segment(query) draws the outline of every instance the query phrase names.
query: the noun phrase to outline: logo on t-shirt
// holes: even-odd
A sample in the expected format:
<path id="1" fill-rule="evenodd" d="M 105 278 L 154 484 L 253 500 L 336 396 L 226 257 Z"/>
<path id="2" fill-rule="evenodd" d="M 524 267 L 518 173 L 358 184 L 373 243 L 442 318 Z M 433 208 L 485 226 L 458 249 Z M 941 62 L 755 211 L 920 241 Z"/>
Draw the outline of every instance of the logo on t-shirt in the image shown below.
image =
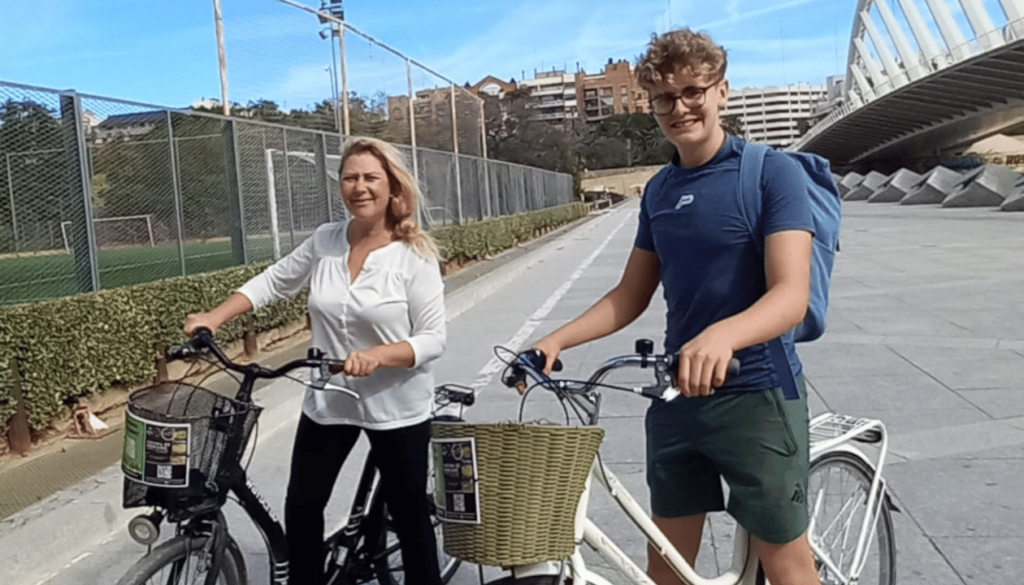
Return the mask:
<path id="1" fill-rule="evenodd" d="M 677 210 L 694 202 L 695 196 L 692 194 L 682 194 L 675 206 L 676 211 Z"/>

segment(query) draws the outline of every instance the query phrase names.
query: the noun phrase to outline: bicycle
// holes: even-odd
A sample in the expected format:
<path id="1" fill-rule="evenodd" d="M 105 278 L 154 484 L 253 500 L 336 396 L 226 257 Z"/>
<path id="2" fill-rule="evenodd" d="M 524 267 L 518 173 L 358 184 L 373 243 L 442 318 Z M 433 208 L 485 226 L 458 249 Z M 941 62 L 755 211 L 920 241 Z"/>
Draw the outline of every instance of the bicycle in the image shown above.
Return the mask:
<path id="1" fill-rule="evenodd" d="M 231 494 L 262 535 L 269 556 L 271 584 L 287 585 L 289 567 L 283 526 L 251 482 L 241 461 L 260 410 L 251 400 L 255 380 L 285 377 L 304 383 L 308 382 L 288 375 L 299 368 L 311 368 L 309 384 L 318 390 L 354 393 L 330 383 L 330 376 L 342 371 L 343 361 L 325 358 L 323 352 L 311 347 L 305 359 L 294 360 L 276 369 L 231 361 L 218 346 L 209 330 L 199 329 L 187 343 L 168 350 L 169 359 L 204 358 L 223 369 L 242 375 L 236 395 L 232 399 L 180 381 L 139 390 L 130 397 L 126 422 L 124 472 L 124 507 L 152 506 L 154 511 L 135 517 L 127 526 L 132 539 L 149 548 L 119 581 L 118 585 L 189 583 L 240 585 L 249 583 L 245 562 L 221 511 Z M 376 580 L 380 585 L 397 585 L 403 581 L 400 552 L 377 480 L 372 450 L 365 460 L 346 524 L 325 539 L 327 584 L 356 585 Z M 440 385 L 434 390 L 437 408 L 458 404 L 459 410 L 474 403 L 473 389 L 455 385 Z M 447 584 L 462 562 L 443 555 L 439 533 L 438 549 L 443 581 Z M 164 520 L 176 524 L 174 536 L 155 547 Z M 442 415 L 439 420 L 461 420 L 459 415 Z M 440 523 L 432 509 L 432 521 L 440 534 Z M 434 498 L 426 493 L 432 507 Z"/>
<path id="2" fill-rule="evenodd" d="M 859 583 L 895 584 L 896 554 L 891 513 L 895 509 L 881 473 L 887 451 L 887 435 L 882 421 L 825 413 L 810 421 L 810 480 L 807 500 L 811 512 L 810 541 L 819 575 L 824 585 L 851 585 Z M 488 585 L 557 585 L 568 584 L 607 585 L 611 582 L 586 567 L 579 545 L 583 541 L 634 584 L 655 585 L 645 572 L 587 516 L 587 504 L 593 480 L 605 488 L 626 515 L 687 585 L 750 585 L 766 583 L 748 534 L 737 524 L 731 568 L 712 579 L 701 577 L 683 558 L 605 464 L 597 453 L 576 512 L 575 548 L 568 559 L 510 567 L 511 574 Z M 496 352 L 507 365 L 501 380 L 506 386 L 520 390 L 524 402 L 532 389 L 542 388 L 555 393 L 568 417 L 569 407 L 585 425 L 597 425 L 600 419 L 601 389 L 628 391 L 653 400 L 672 400 L 680 394 L 673 384 L 678 355 L 654 355 L 651 340 L 636 340 L 636 354 L 608 359 L 586 380 L 553 379 L 542 372 L 546 360 L 536 349 L 517 354 L 497 347 Z M 654 368 L 655 383 L 646 386 L 626 387 L 602 382 L 611 371 L 625 367 Z M 880 448 L 872 460 L 852 442 L 872 443 Z M 734 360 L 729 369 L 734 375 L 739 364 Z M 865 573 L 869 559 L 873 568 Z M 837 484 L 834 480 L 840 476 L 845 480 Z M 852 487 L 852 494 L 841 490 Z"/>

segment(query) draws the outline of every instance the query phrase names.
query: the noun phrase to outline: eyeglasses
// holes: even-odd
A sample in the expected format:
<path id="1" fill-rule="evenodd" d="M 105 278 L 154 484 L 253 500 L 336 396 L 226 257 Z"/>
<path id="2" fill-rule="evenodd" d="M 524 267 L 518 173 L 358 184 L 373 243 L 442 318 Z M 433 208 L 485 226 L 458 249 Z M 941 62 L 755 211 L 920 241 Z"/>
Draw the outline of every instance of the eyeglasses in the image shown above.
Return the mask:
<path id="1" fill-rule="evenodd" d="M 720 79 L 709 85 L 704 87 L 690 86 L 683 89 L 681 93 L 677 94 L 660 94 L 652 97 L 650 101 L 653 113 L 657 115 L 669 115 L 675 108 L 676 101 L 682 101 L 683 106 L 687 108 L 696 108 L 702 106 L 706 100 L 706 94 L 708 90 L 718 85 L 722 80 Z"/>

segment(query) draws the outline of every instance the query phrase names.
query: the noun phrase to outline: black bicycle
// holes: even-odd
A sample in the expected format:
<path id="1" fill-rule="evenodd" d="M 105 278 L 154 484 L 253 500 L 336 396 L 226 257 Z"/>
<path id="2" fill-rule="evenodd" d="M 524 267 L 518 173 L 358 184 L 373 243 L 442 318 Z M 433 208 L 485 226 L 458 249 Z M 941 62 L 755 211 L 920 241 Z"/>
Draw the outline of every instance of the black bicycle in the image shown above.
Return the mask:
<path id="1" fill-rule="evenodd" d="M 261 409 L 251 401 L 255 380 L 288 377 L 290 372 L 307 367 L 311 371 L 310 380 L 297 380 L 323 390 L 350 391 L 330 385 L 330 375 L 340 372 L 344 361 L 325 358 L 322 352 L 311 347 L 305 359 L 292 361 L 276 369 L 231 361 L 218 346 L 209 330 L 200 329 L 187 343 L 168 351 L 168 359 L 202 359 L 241 376 L 238 391 L 233 399 L 185 382 L 164 383 L 137 391 L 129 397 L 125 431 L 123 507 L 153 506 L 154 511 L 135 517 L 127 527 L 132 538 L 150 549 L 118 580 L 118 585 L 153 583 L 169 584 L 240 585 L 249 583 L 245 562 L 221 511 L 229 498 L 237 501 L 262 534 L 269 555 L 271 584 L 288 584 L 288 561 L 283 526 L 249 480 L 242 460 Z M 326 572 L 329 585 L 356 585 L 375 581 L 381 585 L 397 585 L 404 582 L 400 551 L 377 479 L 372 450 L 366 458 L 346 524 L 326 539 Z M 471 406 L 475 396 L 471 388 L 448 384 L 435 388 L 435 402 L 439 409 L 449 405 Z M 444 555 L 439 519 L 432 513 L 438 540 L 439 562 L 445 584 L 453 577 L 461 561 Z M 164 521 L 175 525 L 174 536 L 154 547 Z M 432 472 L 427 496 L 434 511 Z M 461 420 L 457 415 L 434 416 L 439 420 Z"/>

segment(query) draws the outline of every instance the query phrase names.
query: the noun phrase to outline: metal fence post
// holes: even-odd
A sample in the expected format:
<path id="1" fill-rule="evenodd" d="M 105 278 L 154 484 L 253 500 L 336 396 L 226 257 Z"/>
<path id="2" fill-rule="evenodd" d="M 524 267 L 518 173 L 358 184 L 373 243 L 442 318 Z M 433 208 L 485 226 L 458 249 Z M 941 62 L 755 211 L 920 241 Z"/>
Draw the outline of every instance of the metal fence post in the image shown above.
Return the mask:
<path id="1" fill-rule="evenodd" d="M 330 182 L 329 171 L 326 159 L 327 151 L 326 134 L 320 133 L 320 140 L 314 142 L 314 156 L 315 178 L 318 183 L 322 183 L 322 189 L 319 190 L 324 193 L 326 199 L 328 214 L 328 221 L 331 222 L 335 221 L 331 195 L 330 190 Z"/>
<path id="2" fill-rule="evenodd" d="M 462 176 L 460 170 L 460 164 L 459 145 L 457 127 L 456 89 L 454 82 L 451 86 L 451 104 L 452 126 L 453 150 L 456 179 L 455 183 L 457 200 L 458 222 L 460 224 L 464 223 L 463 218 L 462 193 L 461 182 L 462 184 Z"/>
<path id="3" fill-rule="evenodd" d="M 262 145 L 265 163 L 269 217 L 270 221 L 270 232 L 273 248 L 273 254 L 274 260 L 280 259 L 281 255 L 279 226 L 277 210 L 277 206 L 276 185 L 272 149 L 268 149 L 266 143 L 266 129 L 264 128 L 262 132 Z"/>
<path id="4" fill-rule="evenodd" d="M 286 192 L 289 215 L 290 251 L 296 247 L 295 234 L 295 223 L 293 197 L 292 186 L 290 174 L 289 153 L 288 141 L 287 137 L 288 131 L 283 129 L 282 134 L 284 157 L 286 188 Z"/>
<path id="5" fill-rule="evenodd" d="M 227 197 L 229 208 L 230 235 L 231 239 L 233 259 L 236 264 L 248 264 L 248 248 L 245 235 L 244 220 L 244 204 L 242 199 L 241 178 L 238 156 L 237 123 L 233 118 L 224 121 L 224 136 Z"/>
<path id="6" fill-rule="evenodd" d="M 486 138 L 486 123 L 484 102 L 482 99 L 479 103 L 481 126 L 481 145 L 482 157 L 484 165 L 484 189 L 485 205 L 480 208 L 486 210 L 486 217 L 492 217 L 490 182 L 490 163 L 488 159 L 488 152 Z"/>
<path id="7" fill-rule="evenodd" d="M 7 180 L 10 202 L 14 249 L 15 253 L 20 252 L 20 246 L 18 240 L 18 229 L 15 204 L 13 182 L 13 175 L 11 171 L 10 160 L 10 152 L 5 155 L 6 162 Z"/>
<path id="8" fill-rule="evenodd" d="M 170 159 L 175 206 L 175 210 L 178 238 L 179 257 L 182 277 L 187 274 L 185 256 L 185 238 L 183 222 L 183 209 L 181 197 L 181 190 L 178 166 L 178 155 L 174 136 L 173 125 L 173 118 L 169 109 L 166 113 L 168 132 L 168 138 L 170 149 Z"/>
<path id="9" fill-rule="evenodd" d="M 67 200 L 72 226 L 72 253 L 74 260 L 78 292 L 98 291 L 100 287 L 97 252 L 92 211 L 92 190 L 88 146 L 85 141 L 82 119 L 80 97 L 74 92 L 60 94 L 63 141 L 67 182 Z"/>
<path id="10" fill-rule="evenodd" d="M 417 182 L 422 182 L 418 168 L 418 153 L 416 135 L 415 108 L 415 96 L 413 88 L 412 73 L 412 64 L 410 59 L 406 58 L 408 95 L 409 101 L 410 143 L 412 154 L 412 172 Z M 425 221 L 426 217 L 421 200 L 418 206 L 418 220 L 420 225 L 425 229 L 428 227 Z"/>

